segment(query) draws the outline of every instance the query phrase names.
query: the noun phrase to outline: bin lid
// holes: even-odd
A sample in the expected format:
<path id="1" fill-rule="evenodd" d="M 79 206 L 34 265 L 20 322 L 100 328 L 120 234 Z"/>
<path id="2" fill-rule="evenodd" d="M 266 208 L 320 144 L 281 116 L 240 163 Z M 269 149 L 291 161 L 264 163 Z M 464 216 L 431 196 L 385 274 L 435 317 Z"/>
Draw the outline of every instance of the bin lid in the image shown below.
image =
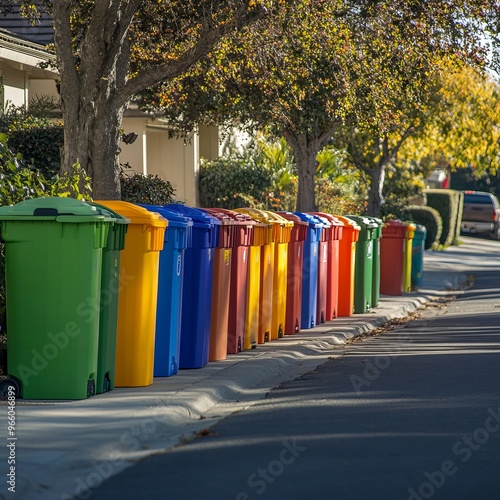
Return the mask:
<path id="1" fill-rule="evenodd" d="M 426 239 L 427 231 L 426 227 L 424 225 L 418 224 L 416 226 L 415 234 L 414 238 L 423 239 L 425 240 Z"/>
<path id="2" fill-rule="evenodd" d="M 235 221 L 235 223 L 248 226 L 249 228 L 254 225 L 255 225 L 255 221 L 248 215 L 244 213 L 228 209 L 218 208 L 207 208 L 206 210 L 217 212 L 221 213 L 226 215 Z"/>
<path id="3" fill-rule="evenodd" d="M 181 204 L 169 204 L 164 206 L 164 208 L 175 211 L 179 213 L 184 216 L 191 218 L 193 223 L 193 227 L 210 229 L 214 226 L 220 226 L 221 224 L 220 220 L 213 216 L 200 209 L 193 207 L 188 206 Z"/>
<path id="4" fill-rule="evenodd" d="M 324 227 L 322 221 L 316 216 L 312 214 L 303 212 L 292 212 L 296 215 L 302 220 L 308 223 L 309 224 L 309 228 L 314 229 L 320 229 Z"/>
<path id="5" fill-rule="evenodd" d="M 369 218 L 364 216 L 350 215 L 346 215 L 346 217 L 356 222 L 360 227 L 360 239 L 367 240 L 372 240 L 377 238 L 377 233 L 376 231 L 379 227 L 377 223 L 373 221 Z"/>
<path id="6" fill-rule="evenodd" d="M 233 246 L 250 246 L 253 238 L 253 231 L 256 223 L 249 215 L 231 210 L 219 208 L 210 208 L 208 209 L 203 209 L 213 213 L 217 213 L 225 215 L 231 219 L 236 227 L 235 235 L 233 243 Z"/>
<path id="7" fill-rule="evenodd" d="M 351 241 L 355 242 L 358 241 L 361 228 L 357 223 L 357 222 L 345 216 L 334 215 L 335 217 L 344 223 L 343 233 L 342 240 L 346 238 L 348 233 L 351 233 L 350 238 L 351 236 Z"/>
<path id="8" fill-rule="evenodd" d="M 277 213 L 272 211 L 262 210 L 267 216 L 269 221 L 273 226 L 273 231 L 274 241 L 278 243 L 288 243 L 291 238 L 291 234 L 294 223 L 288 220 Z"/>
<path id="9" fill-rule="evenodd" d="M 129 224 L 130 220 L 122 215 L 114 211 L 110 208 L 95 202 L 86 202 L 98 208 L 102 213 L 107 214 L 108 217 L 111 217 L 115 219 L 115 223 L 118 224 Z"/>
<path id="10" fill-rule="evenodd" d="M 400 220 L 386 220 L 382 229 L 382 237 L 385 238 L 389 237 L 398 238 L 405 238 L 406 234 L 406 227 L 405 223 Z"/>
<path id="11" fill-rule="evenodd" d="M 166 208 L 162 206 L 142 204 L 137 204 L 149 211 L 158 213 L 168 221 L 168 226 L 164 236 L 164 241 L 167 242 L 171 233 L 169 230 L 178 229 L 179 233 L 183 234 L 183 238 L 177 241 L 180 249 L 184 248 L 191 247 L 192 243 L 192 229 L 193 223 L 191 218 L 185 216 L 178 212 Z"/>
<path id="12" fill-rule="evenodd" d="M 236 225 L 237 221 L 232 218 L 227 214 L 222 212 L 220 212 L 215 209 L 206 208 L 202 208 L 203 211 L 216 218 L 220 221 L 221 225 Z"/>
<path id="13" fill-rule="evenodd" d="M 220 228 L 218 244 L 218 248 L 230 248 L 236 246 L 236 238 L 237 236 L 235 228 L 236 228 L 237 222 L 227 214 L 210 209 L 202 208 L 203 211 L 219 220 L 220 224 Z"/>
<path id="14" fill-rule="evenodd" d="M 329 219 L 318 214 L 319 213 L 307 212 L 312 215 L 322 223 L 323 227 L 321 233 L 321 242 L 327 241 L 331 241 L 335 239 L 335 230 L 333 224 L 329 220 Z"/>
<path id="15" fill-rule="evenodd" d="M 330 225 L 330 229 L 323 233 L 327 234 L 326 240 L 338 240 L 342 239 L 342 233 L 344 224 L 339 218 L 328 213 L 322 212 L 309 212 L 315 215 L 327 220 Z"/>
<path id="16" fill-rule="evenodd" d="M 168 221 L 159 214 L 155 212 L 151 212 L 144 208 L 132 203 L 118 200 L 98 200 L 97 203 L 101 204 L 130 219 L 130 224 L 147 224 L 151 226 L 163 228 L 168 226 Z"/>
<path id="17" fill-rule="evenodd" d="M 405 222 L 406 228 L 406 239 L 413 239 L 414 237 L 415 232 L 416 228 L 416 224 L 415 224 L 411 222 Z"/>
<path id="18" fill-rule="evenodd" d="M 344 222 L 341 221 L 338 216 L 335 216 L 331 214 L 324 212 L 308 212 L 314 215 L 319 216 L 324 219 L 325 219 L 333 226 L 344 226 Z"/>
<path id="19" fill-rule="evenodd" d="M 381 237 L 382 235 L 382 229 L 384 224 L 383 220 L 377 217 L 365 215 L 364 217 L 369 219 L 377 224 L 377 228 L 375 231 L 375 238 L 377 239 Z"/>
<path id="20" fill-rule="evenodd" d="M 267 215 L 261 210 L 250 207 L 235 208 L 235 211 L 249 216 L 253 219 L 255 223 L 252 242 L 252 246 L 262 246 L 270 243 L 274 241 L 273 226 L 271 222 L 268 219 Z"/>
<path id="21" fill-rule="evenodd" d="M 84 201 L 71 198 L 59 197 L 45 197 L 43 198 L 36 198 L 23 201 L 11 206 L 0 207 L 0 220 L 47 220 L 59 222 L 115 222 L 114 218 L 109 217 L 109 212 L 105 213 L 97 207 Z"/>
<path id="22" fill-rule="evenodd" d="M 183 215 L 177 211 L 166 208 L 165 207 L 156 205 L 138 204 L 139 206 L 144 208 L 151 212 L 157 212 L 163 217 L 168 220 L 169 227 L 175 227 L 187 229 L 191 227 L 193 223 L 192 219 Z"/>
<path id="23" fill-rule="evenodd" d="M 291 212 L 280 211 L 276 213 L 288 221 L 293 223 L 293 227 L 291 233 L 290 241 L 305 241 L 307 234 L 309 223 L 303 220 L 295 214 Z"/>

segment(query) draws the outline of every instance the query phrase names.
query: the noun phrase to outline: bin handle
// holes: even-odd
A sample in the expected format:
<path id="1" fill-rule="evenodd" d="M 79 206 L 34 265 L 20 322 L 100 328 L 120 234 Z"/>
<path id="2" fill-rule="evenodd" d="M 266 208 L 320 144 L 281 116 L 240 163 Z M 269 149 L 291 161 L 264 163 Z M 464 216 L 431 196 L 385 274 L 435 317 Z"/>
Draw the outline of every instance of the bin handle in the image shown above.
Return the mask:
<path id="1" fill-rule="evenodd" d="M 55 208 L 45 208 L 41 207 L 43 208 L 36 208 L 33 213 L 34 216 L 51 216 L 56 217 L 59 215 L 73 215 L 71 214 L 59 214 L 57 209 Z"/>

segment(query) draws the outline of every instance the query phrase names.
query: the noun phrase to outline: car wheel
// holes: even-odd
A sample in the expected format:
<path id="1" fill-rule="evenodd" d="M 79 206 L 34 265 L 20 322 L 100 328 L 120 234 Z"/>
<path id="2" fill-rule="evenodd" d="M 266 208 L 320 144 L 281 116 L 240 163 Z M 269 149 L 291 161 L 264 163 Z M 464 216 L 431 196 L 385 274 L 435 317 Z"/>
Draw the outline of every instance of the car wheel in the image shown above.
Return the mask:
<path id="1" fill-rule="evenodd" d="M 495 226 L 494 232 L 492 234 L 492 238 L 495 240 L 499 241 L 500 239 L 500 226 L 496 227 Z"/>

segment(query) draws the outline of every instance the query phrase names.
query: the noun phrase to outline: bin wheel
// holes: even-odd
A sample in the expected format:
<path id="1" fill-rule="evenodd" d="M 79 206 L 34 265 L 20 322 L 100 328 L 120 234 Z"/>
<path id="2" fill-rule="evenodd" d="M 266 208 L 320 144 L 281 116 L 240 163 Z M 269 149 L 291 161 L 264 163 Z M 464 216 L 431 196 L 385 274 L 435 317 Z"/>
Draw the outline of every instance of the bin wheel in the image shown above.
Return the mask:
<path id="1" fill-rule="evenodd" d="M 109 379 L 106 378 L 104 381 L 103 386 L 103 392 L 108 392 L 110 391 L 110 387 L 111 385 Z"/>
<path id="2" fill-rule="evenodd" d="M 284 336 L 282 325 L 282 324 L 279 325 L 278 334 L 278 338 L 283 338 Z"/>
<path id="3" fill-rule="evenodd" d="M 95 384 L 94 380 L 89 380 L 87 386 L 87 397 L 91 397 L 95 395 Z"/>
<path id="4" fill-rule="evenodd" d="M 16 378 L 12 377 L 4 377 L 0 382 L 0 400 L 4 401 L 8 400 L 9 392 L 13 387 L 14 394 L 16 399 L 21 397 L 21 384 Z"/>

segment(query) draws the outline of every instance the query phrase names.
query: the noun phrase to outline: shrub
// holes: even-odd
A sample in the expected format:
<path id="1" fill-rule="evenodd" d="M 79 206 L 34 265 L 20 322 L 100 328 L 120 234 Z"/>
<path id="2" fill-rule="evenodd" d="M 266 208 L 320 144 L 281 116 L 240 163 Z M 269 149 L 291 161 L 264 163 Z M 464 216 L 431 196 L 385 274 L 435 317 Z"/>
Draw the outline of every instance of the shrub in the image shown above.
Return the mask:
<path id="1" fill-rule="evenodd" d="M 440 240 L 440 244 L 446 247 L 454 243 L 455 241 L 457 222 L 459 216 L 458 212 L 459 200 L 459 196 L 457 191 L 448 189 L 431 189 L 425 191 L 428 206 L 434 208 L 440 213 L 442 220 L 443 228 Z"/>
<path id="2" fill-rule="evenodd" d="M 336 182 L 330 178 L 324 177 L 319 177 L 315 183 L 315 188 L 316 204 L 319 211 L 336 215 L 357 214 L 362 214 L 365 210 L 365 201 L 359 196 L 348 196 L 349 185 Z"/>
<path id="3" fill-rule="evenodd" d="M 439 248 L 442 231 L 442 225 L 443 225 L 441 217 L 438 211 L 428 206 L 408 205 L 403 211 L 401 215 L 401 219 L 406 220 L 410 220 L 416 223 L 425 226 L 427 230 L 427 234 L 425 242 L 425 249 L 435 248 Z"/>
<path id="4" fill-rule="evenodd" d="M 230 209 L 252 206 L 256 208 L 266 208 L 271 197 L 275 198 L 272 190 L 272 175 L 270 171 L 258 163 L 255 158 L 248 154 L 244 156 L 234 153 L 228 157 L 209 161 L 201 161 L 199 177 L 200 199 L 201 205 L 205 207 L 216 207 Z"/>
<path id="5" fill-rule="evenodd" d="M 138 203 L 156 205 L 165 205 L 176 201 L 174 197 L 175 191 L 171 183 L 160 178 L 156 175 L 149 174 L 145 175 L 135 172 L 130 174 L 122 169 L 120 177 L 121 191 L 122 200 L 134 203 Z"/>
<path id="6" fill-rule="evenodd" d="M 61 150 L 63 146 L 63 125 L 50 119 L 43 111 L 35 107 L 33 109 L 38 110 L 38 114 L 33 114 L 22 107 L 14 107 L 10 106 L 0 120 L 0 131 L 8 135 L 8 146 L 15 153 L 20 153 L 24 159 L 26 165 L 35 168 L 48 179 L 58 174 L 60 170 Z"/>

